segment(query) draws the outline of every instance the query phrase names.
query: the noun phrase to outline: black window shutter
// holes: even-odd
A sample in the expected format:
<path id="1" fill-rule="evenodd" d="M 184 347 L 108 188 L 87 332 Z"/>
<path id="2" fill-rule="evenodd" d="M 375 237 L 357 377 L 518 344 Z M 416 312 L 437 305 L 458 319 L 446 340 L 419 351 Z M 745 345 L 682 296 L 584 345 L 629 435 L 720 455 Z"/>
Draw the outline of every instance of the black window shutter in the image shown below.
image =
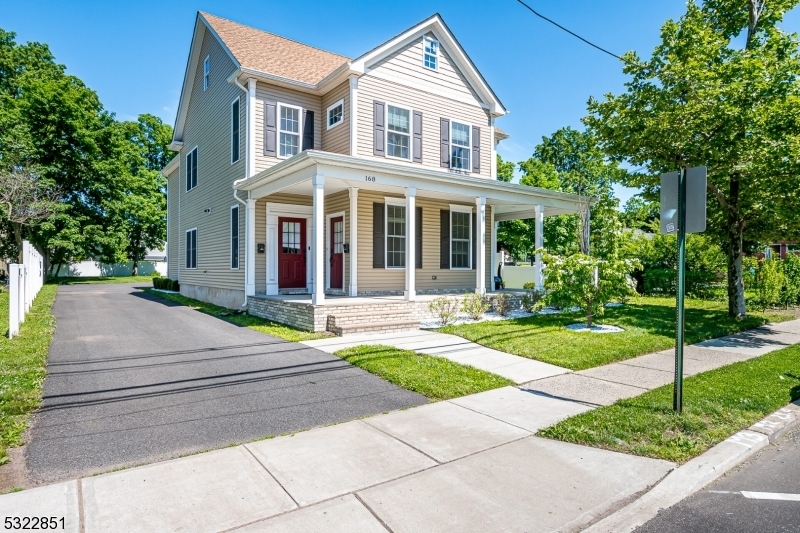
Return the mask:
<path id="1" fill-rule="evenodd" d="M 440 124 L 440 166 L 446 168 L 450 168 L 450 120 L 442 118 Z"/>
<path id="2" fill-rule="evenodd" d="M 302 146 L 301 151 L 306 150 L 314 150 L 314 112 L 309 110 L 304 110 L 303 135 Z"/>
<path id="3" fill-rule="evenodd" d="M 191 172 L 192 165 L 193 151 L 187 154 L 186 161 L 186 191 L 188 191 L 192 188 L 191 183 Z"/>
<path id="4" fill-rule="evenodd" d="M 384 222 L 385 204 L 381 203 L 373 203 L 373 268 L 385 268 L 385 226 Z"/>
<path id="5" fill-rule="evenodd" d="M 382 102 L 374 101 L 374 139 L 373 154 L 377 156 L 385 156 L 385 104 Z"/>
<path id="6" fill-rule="evenodd" d="M 266 101 L 264 111 L 264 156 L 276 157 L 277 153 L 276 149 L 277 145 L 277 103 L 274 101 Z"/>
<path id="7" fill-rule="evenodd" d="M 193 152 L 191 173 L 192 175 L 192 188 L 196 187 L 198 182 L 198 151 L 196 148 Z"/>
<path id="8" fill-rule="evenodd" d="M 440 269 L 450 269 L 450 210 L 440 210 Z"/>
<path id="9" fill-rule="evenodd" d="M 413 163 L 422 163 L 422 111 L 413 111 Z"/>
<path id="10" fill-rule="evenodd" d="M 416 207 L 415 234 L 415 268 L 421 269 L 423 265 L 422 260 L 423 241 L 422 222 L 422 207 Z"/>
<path id="11" fill-rule="evenodd" d="M 478 233 L 477 214 L 473 212 L 472 217 L 472 270 L 476 269 L 477 257 L 478 237 Z"/>
<path id="12" fill-rule="evenodd" d="M 472 172 L 480 173 L 480 158 L 481 154 L 480 143 L 480 128 L 473 125 L 472 130 Z"/>

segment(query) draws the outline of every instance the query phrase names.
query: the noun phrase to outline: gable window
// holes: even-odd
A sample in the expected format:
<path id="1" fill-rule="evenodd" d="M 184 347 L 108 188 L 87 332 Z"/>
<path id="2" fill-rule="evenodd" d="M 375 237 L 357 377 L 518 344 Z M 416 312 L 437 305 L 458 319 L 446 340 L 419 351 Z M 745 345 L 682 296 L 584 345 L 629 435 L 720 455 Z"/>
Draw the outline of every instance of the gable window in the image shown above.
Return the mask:
<path id="1" fill-rule="evenodd" d="M 470 136 L 471 126 L 451 121 L 451 168 L 469 171 L 471 169 L 470 164 L 470 151 L 471 141 Z"/>
<path id="2" fill-rule="evenodd" d="M 406 210 L 403 200 L 396 203 L 391 203 L 387 198 L 386 209 L 386 268 L 404 268 L 406 264 Z"/>
<path id="3" fill-rule="evenodd" d="M 210 56 L 207 56 L 204 61 L 203 66 L 203 86 L 205 91 L 209 87 L 210 77 Z"/>
<path id="4" fill-rule="evenodd" d="M 344 100 L 342 99 L 330 106 L 327 110 L 327 129 L 330 129 L 335 126 L 343 122 L 344 114 Z"/>
<path id="5" fill-rule="evenodd" d="M 411 128 L 410 121 L 411 113 L 410 109 L 403 108 L 391 105 L 387 105 L 387 118 L 386 122 L 387 126 L 387 141 L 386 156 L 403 159 L 410 160 L 410 148 Z"/>
<path id="6" fill-rule="evenodd" d="M 424 39 L 424 66 L 437 71 L 438 65 L 438 56 L 439 42 L 433 38 L 425 36 Z"/>
<path id="7" fill-rule="evenodd" d="M 230 269 L 239 269 L 239 206 L 237 205 L 231 207 L 231 259 Z"/>
<path id="8" fill-rule="evenodd" d="M 296 155 L 299 151 L 301 131 L 300 120 L 301 108 L 283 104 L 279 104 L 279 157 L 286 158 Z"/>
<path id="9" fill-rule="evenodd" d="M 186 237 L 185 247 L 186 251 L 185 268 L 190 269 L 197 269 L 197 228 L 193 228 L 186 231 Z"/>
<path id="10" fill-rule="evenodd" d="M 450 253 L 451 257 L 450 266 L 451 269 L 471 269 L 471 259 L 472 255 L 471 251 L 472 239 L 472 209 L 464 206 L 451 206 L 450 215 Z"/>
<path id="11" fill-rule="evenodd" d="M 234 163 L 238 161 L 240 157 L 240 99 L 238 98 L 231 103 L 231 163 Z"/>
<path id="12" fill-rule="evenodd" d="M 198 182 L 198 174 L 197 170 L 198 162 L 198 148 L 194 147 L 186 156 L 186 188 L 187 192 L 196 187 Z"/>

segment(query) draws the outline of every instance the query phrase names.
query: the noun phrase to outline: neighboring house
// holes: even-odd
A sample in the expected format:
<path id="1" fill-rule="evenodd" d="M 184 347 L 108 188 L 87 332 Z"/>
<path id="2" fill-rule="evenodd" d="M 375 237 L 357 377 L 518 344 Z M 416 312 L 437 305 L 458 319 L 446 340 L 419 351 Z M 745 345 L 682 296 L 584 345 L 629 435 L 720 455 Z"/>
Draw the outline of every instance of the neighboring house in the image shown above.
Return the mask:
<path id="1" fill-rule="evenodd" d="M 428 309 L 415 303 L 418 294 L 488 292 L 496 269 L 496 222 L 519 218 L 536 218 L 540 229 L 536 245 L 541 245 L 541 217 L 580 211 L 579 200 L 575 195 L 496 181 L 496 143 L 507 136 L 495 127 L 495 119 L 508 113 L 439 15 L 435 15 L 353 60 L 205 13 L 198 12 L 171 147 L 180 153 L 163 171 L 168 180 L 168 277 L 179 280 L 182 294 L 232 308 L 247 305 L 251 313 L 309 329 L 348 330 L 340 325 L 360 320 L 354 315 L 383 317 L 383 323 L 406 324 Z M 343 308 L 358 303 L 349 320 Z"/>
<path id="2" fill-rule="evenodd" d="M 800 255 L 800 244 L 786 241 L 778 241 L 780 242 L 770 244 L 766 247 L 763 254 L 758 254 L 760 257 L 786 259 L 787 255 Z"/>

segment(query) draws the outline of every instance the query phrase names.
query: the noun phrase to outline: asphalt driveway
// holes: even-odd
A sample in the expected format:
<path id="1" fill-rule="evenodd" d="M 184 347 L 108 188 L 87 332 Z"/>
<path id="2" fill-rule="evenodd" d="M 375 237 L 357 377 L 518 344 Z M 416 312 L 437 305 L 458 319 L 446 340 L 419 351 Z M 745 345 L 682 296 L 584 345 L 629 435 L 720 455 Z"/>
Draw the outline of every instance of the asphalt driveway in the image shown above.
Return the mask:
<path id="1" fill-rule="evenodd" d="M 182 455 L 425 403 L 425 397 L 395 386 L 322 351 L 271 337 L 215 318 L 137 290 L 134 285 L 77 285 L 60 287 L 53 310 L 57 327 L 50 351 L 42 408 L 34 415 L 25 453 L 28 471 L 33 483 L 50 482 L 109 470 L 113 468 L 163 460 Z"/>

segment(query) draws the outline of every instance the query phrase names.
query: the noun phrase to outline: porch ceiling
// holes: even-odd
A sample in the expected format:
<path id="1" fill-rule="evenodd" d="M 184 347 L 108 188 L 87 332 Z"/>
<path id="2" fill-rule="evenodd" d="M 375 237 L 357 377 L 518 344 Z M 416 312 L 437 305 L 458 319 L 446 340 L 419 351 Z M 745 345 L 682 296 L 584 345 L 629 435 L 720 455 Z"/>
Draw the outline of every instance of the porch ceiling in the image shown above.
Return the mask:
<path id="1" fill-rule="evenodd" d="M 544 216 L 578 213 L 588 200 L 572 194 L 502 182 L 484 178 L 441 171 L 406 163 L 387 162 L 382 160 L 315 151 L 305 151 L 242 182 L 237 186 L 238 190 L 247 191 L 250 198 L 258 198 L 279 192 L 306 195 L 312 194 L 311 178 L 315 175 L 325 175 L 325 196 L 354 187 L 403 196 L 409 187 L 415 187 L 417 197 L 427 197 L 471 204 L 476 197 L 485 197 L 487 205 L 493 206 L 496 221 L 534 217 L 534 205 L 544 206 Z"/>

